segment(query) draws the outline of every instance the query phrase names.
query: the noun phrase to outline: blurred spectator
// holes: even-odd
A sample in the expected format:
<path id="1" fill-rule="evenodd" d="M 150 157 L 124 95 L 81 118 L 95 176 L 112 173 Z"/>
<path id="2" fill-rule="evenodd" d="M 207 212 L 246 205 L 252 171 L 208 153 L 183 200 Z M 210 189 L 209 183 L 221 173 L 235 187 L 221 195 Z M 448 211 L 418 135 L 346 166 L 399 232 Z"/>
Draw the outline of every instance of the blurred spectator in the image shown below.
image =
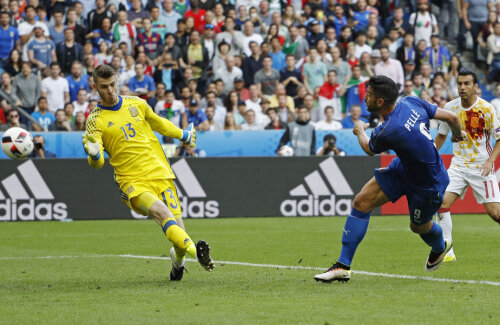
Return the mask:
<path id="1" fill-rule="evenodd" d="M 74 61 L 83 62 L 83 49 L 82 45 L 75 42 L 75 34 L 74 30 L 68 27 L 64 32 L 64 40 L 56 45 L 56 54 L 57 60 L 61 66 L 62 72 L 67 75 L 71 73 L 72 65 Z"/>
<path id="2" fill-rule="evenodd" d="M 312 117 L 314 121 L 319 121 L 329 117 L 326 114 L 326 110 L 328 107 L 332 109 L 332 118 L 338 121 L 342 120 L 342 106 L 340 98 L 345 94 L 346 88 L 342 86 L 337 83 L 337 75 L 335 70 L 328 71 L 327 80 L 321 87 L 318 94 L 319 109 L 317 110 L 318 114 L 317 118 Z"/>
<path id="3" fill-rule="evenodd" d="M 208 91 L 206 94 L 205 102 L 205 106 L 202 107 L 203 110 L 207 107 L 212 107 L 214 110 L 214 115 L 213 119 L 217 122 L 221 124 L 225 123 L 224 122 L 224 119 L 227 112 L 226 108 L 218 102 L 218 98 L 216 97 L 216 93 L 213 91 Z"/>
<path id="4" fill-rule="evenodd" d="M 137 28 L 142 28 L 144 27 L 143 23 L 143 19 L 145 18 L 149 18 L 151 17 L 150 13 L 143 8 L 141 0 L 130 0 L 131 5 L 131 9 L 127 12 L 127 17 L 130 22 Z"/>
<path id="5" fill-rule="evenodd" d="M 316 153 L 317 156 L 344 156 L 346 155 L 344 151 L 342 149 L 338 148 L 336 142 L 336 138 L 333 134 L 329 133 L 324 136 L 323 143 L 324 141 L 323 147 L 319 148 L 317 152 Z"/>
<path id="6" fill-rule="evenodd" d="M 77 112 L 75 116 L 75 119 L 72 126 L 73 131 L 85 131 L 85 121 L 86 123 L 85 113 L 80 111 L 81 112 Z"/>
<path id="7" fill-rule="evenodd" d="M 18 97 L 17 98 L 16 92 L 12 85 L 12 77 L 7 72 L 3 72 L 0 76 L 1 85 L 0 90 L 0 104 L 5 111 L 16 108 L 22 105 L 22 103 Z"/>
<path id="8" fill-rule="evenodd" d="M 254 76 L 255 72 L 263 68 L 261 50 L 256 41 L 252 41 L 249 45 L 251 52 L 251 56 L 245 58 L 242 65 L 242 69 L 243 77 L 245 81 L 245 85 L 248 87 L 254 83 Z"/>
<path id="9" fill-rule="evenodd" d="M 36 10 L 32 5 L 28 5 L 25 9 L 25 21 L 19 24 L 18 29 L 20 39 L 24 49 L 23 52 L 23 61 L 28 61 L 28 55 L 27 48 L 23 45 L 25 45 L 31 40 L 35 38 L 35 26 L 42 28 L 42 35 L 49 38 L 49 31 L 47 25 L 40 23 L 36 21 Z"/>
<path id="10" fill-rule="evenodd" d="M 280 74 L 277 70 L 272 68 L 272 60 L 270 56 L 265 56 L 262 58 L 263 68 L 255 73 L 254 80 L 261 94 L 267 96 L 272 96 L 275 92 L 276 86 L 280 78 Z"/>
<path id="11" fill-rule="evenodd" d="M 56 158 L 55 154 L 45 149 L 45 140 L 43 136 L 41 135 L 37 135 L 33 137 L 34 146 L 34 150 L 33 151 L 30 155 L 31 158 L 39 158 L 43 159 L 48 158 Z"/>
<path id="12" fill-rule="evenodd" d="M 374 68 L 371 63 L 370 53 L 369 55 L 366 51 L 365 53 L 363 53 L 361 57 L 360 62 L 361 73 L 363 77 L 365 77 L 369 78 L 375 75 L 374 70 Z"/>
<path id="13" fill-rule="evenodd" d="M 316 47 L 319 41 L 320 40 L 324 39 L 325 35 L 321 31 L 321 26 L 319 21 L 317 20 L 313 20 L 309 25 L 311 30 L 309 34 L 307 36 L 307 40 L 310 47 Z"/>
<path id="14" fill-rule="evenodd" d="M 289 97 L 285 87 L 282 83 L 277 83 L 275 89 L 275 93 L 267 99 L 269 99 L 270 107 L 274 107 L 278 106 L 278 97 L 284 95 L 282 96 L 286 96 L 286 104 L 288 108 L 289 108 L 291 112 L 295 112 L 295 104 L 293 99 L 290 95 Z"/>
<path id="15" fill-rule="evenodd" d="M 308 62 L 304 65 L 303 69 L 303 73 L 302 77 L 306 88 L 309 93 L 314 94 L 316 87 L 321 87 L 326 80 L 327 69 L 325 64 L 317 60 L 317 48 L 311 48 L 309 54 L 308 58 Z"/>
<path id="16" fill-rule="evenodd" d="M 251 131 L 258 130 L 264 130 L 263 126 L 256 121 L 256 114 L 254 110 L 252 109 L 248 109 L 245 113 L 245 122 L 241 125 L 241 129 L 244 130 L 253 130 Z"/>
<path id="17" fill-rule="evenodd" d="M 74 109 L 75 115 L 79 112 L 86 112 L 88 108 L 89 104 L 88 99 L 88 93 L 86 89 L 82 88 L 78 90 L 78 91 L 76 100 L 72 102 Z"/>
<path id="18" fill-rule="evenodd" d="M 265 129 L 270 130 L 275 130 L 286 129 L 287 127 L 287 123 L 283 122 L 280 118 L 277 108 L 270 107 L 267 111 L 267 115 L 270 120 L 269 124 L 265 127 Z"/>
<path id="19" fill-rule="evenodd" d="M 175 97 L 173 91 L 167 89 L 165 96 L 165 100 L 162 100 L 157 103 L 154 108 L 155 113 L 171 121 L 175 126 L 181 127 L 181 121 L 182 117 L 185 112 L 185 106 L 181 101 L 175 100 Z"/>
<path id="20" fill-rule="evenodd" d="M 356 39 L 355 54 L 356 58 L 360 59 L 362 54 L 366 52 L 366 53 L 370 54 L 372 51 L 372 47 L 366 43 L 366 34 L 363 32 L 359 32 L 357 35 Z"/>
<path id="21" fill-rule="evenodd" d="M 91 10 L 88 14 L 87 18 L 88 28 L 91 31 L 98 29 L 102 29 L 102 23 L 105 18 L 109 18 L 112 23 L 115 19 L 114 14 L 108 9 L 106 7 L 106 0 L 95 0 L 95 9 Z"/>
<path id="22" fill-rule="evenodd" d="M 239 68 L 234 65 L 235 61 L 234 56 L 230 55 L 227 55 L 225 61 L 225 66 L 219 69 L 215 74 L 215 79 L 221 79 L 224 85 L 223 94 L 226 95 L 234 89 L 234 80 L 237 78 L 242 78 L 243 74 L 240 68 Z"/>
<path id="23" fill-rule="evenodd" d="M 25 129 L 27 129 L 27 127 L 24 123 L 20 123 L 19 119 L 20 115 L 18 110 L 14 108 L 7 111 L 6 116 L 7 123 L 5 124 L 1 124 L 0 127 L 0 131 L 5 131 L 13 127 L 19 127 Z"/>
<path id="24" fill-rule="evenodd" d="M 57 9 L 52 12 L 52 17 L 54 21 L 54 25 L 49 27 L 49 33 L 51 40 L 55 43 L 53 44 L 58 44 L 64 41 L 64 31 L 66 27 L 63 23 L 64 17 L 64 13 L 61 9 Z"/>
<path id="25" fill-rule="evenodd" d="M 368 122 L 365 118 L 361 117 L 362 110 L 361 109 L 360 105 L 353 105 L 350 111 L 350 115 L 346 116 L 342 121 L 342 125 L 344 129 L 349 129 L 353 128 L 356 122 L 360 120 L 364 121 L 366 123 Z"/>
<path id="26" fill-rule="evenodd" d="M 145 51 L 146 55 L 152 60 L 156 59 L 160 54 L 163 47 L 163 42 L 160 34 L 152 31 L 152 27 L 153 27 L 151 18 L 147 17 L 142 19 L 142 23 L 144 31 L 143 33 L 138 34 L 138 46 L 143 46 Z"/>
<path id="27" fill-rule="evenodd" d="M 69 7 L 66 13 L 66 29 L 70 29 L 73 30 L 74 34 L 74 41 L 78 44 L 82 45 L 84 43 L 86 31 L 84 27 L 80 24 L 78 23 L 77 18 L 77 13 L 75 7 Z"/>
<path id="28" fill-rule="evenodd" d="M 314 127 L 310 121 L 309 111 L 304 107 L 300 107 L 297 109 L 298 113 L 298 117 L 296 121 L 289 124 L 278 145 L 276 152 L 280 155 L 280 148 L 290 142 L 294 152 L 294 156 L 307 156 L 315 154 L 315 131 Z"/>
<path id="29" fill-rule="evenodd" d="M 49 131 L 72 131 L 72 128 L 70 122 L 66 119 L 66 115 L 64 109 L 57 109 L 55 115 L 55 121 L 50 124 L 49 127 Z"/>
<path id="30" fill-rule="evenodd" d="M 206 153 L 205 151 L 200 149 L 201 148 L 194 148 L 181 142 L 180 142 L 175 154 L 174 153 L 174 157 L 206 157 Z"/>
<path id="31" fill-rule="evenodd" d="M 385 25 L 385 30 L 388 31 L 393 30 L 391 29 L 396 28 L 399 35 L 401 37 L 409 32 L 411 28 L 409 22 L 405 19 L 404 18 L 404 9 L 401 7 L 395 7 L 393 10 L 393 17 L 390 17 L 387 21 Z"/>
<path id="32" fill-rule="evenodd" d="M 260 46 L 263 42 L 263 38 L 260 34 L 254 33 L 254 27 L 252 22 L 248 21 L 244 24 L 243 46 L 242 50 L 243 52 L 247 57 L 251 55 L 251 52 L 249 46 L 250 42 L 254 41 L 255 42 Z"/>
<path id="33" fill-rule="evenodd" d="M 21 55 L 19 51 L 17 49 L 13 49 L 10 53 L 6 66 L 4 66 L 4 70 L 14 77 L 15 76 L 21 72 L 22 64 Z"/>
<path id="34" fill-rule="evenodd" d="M 297 60 L 301 60 L 306 56 L 309 49 L 309 45 L 306 39 L 305 39 L 299 34 L 299 30 L 297 26 L 290 26 L 289 31 L 290 37 L 285 46 L 283 50 L 286 54 L 293 54 Z"/>
<path id="35" fill-rule="evenodd" d="M 41 85 L 41 96 L 46 97 L 48 102 L 49 110 L 54 112 L 58 109 L 62 109 L 64 107 L 64 103 L 68 102 L 70 100 L 69 91 L 69 86 L 68 81 L 64 78 L 60 77 L 60 71 L 61 73 L 60 65 L 56 62 L 50 63 L 50 76 L 42 80 Z"/>
<path id="36" fill-rule="evenodd" d="M 38 108 L 36 111 L 31 114 L 31 117 L 37 121 L 43 128 L 43 129 L 38 125 L 34 123 L 31 124 L 31 129 L 37 131 L 48 130 L 50 125 L 55 121 L 55 116 L 49 111 L 48 102 L 46 98 L 42 96 L 37 100 Z"/>
<path id="37" fill-rule="evenodd" d="M 238 77 L 234 79 L 234 89 L 238 94 L 238 95 L 241 100 L 245 101 L 250 97 L 249 90 L 244 87 L 244 80 L 241 78 Z"/>
<path id="38" fill-rule="evenodd" d="M 342 54 L 340 46 L 333 46 L 330 51 L 332 58 L 332 63 L 328 66 L 329 70 L 335 70 L 337 74 L 337 83 L 345 87 L 350 79 L 351 73 L 351 67 L 346 61 L 342 59 Z"/>
<path id="39" fill-rule="evenodd" d="M 11 52 L 16 46 L 16 43 L 20 40 L 18 29 L 10 25 L 11 16 L 9 12 L 3 11 L 0 14 L 0 26 L 1 24 L 0 33 L 0 68 L 5 68 Z"/>
<path id="40" fill-rule="evenodd" d="M 410 96 L 418 96 L 414 89 L 415 88 L 413 82 L 410 80 L 406 80 L 404 84 L 404 89 L 403 94 L 398 98 L 398 102 L 401 98 L 405 97 Z"/>
<path id="41" fill-rule="evenodd" d="M 404 36 L 403 42 L 396 52 L 396 59 L 400 61 L 401 65 L 403 65 L 406 61 L 411 60 L 415 61 L 420 58 L 416 58 L 416 52 L 414 46 L 414 37 L 413 33 L 408 32 Z"/>
<path id="42" fill-rule="evenodd" d="M 187 128 L 188 124 L 193 123 L 195 128 L 198 130 L 203 131 L 209 130 L 209 126 L 207 120 L 206 114 L 201 110 L 199 108 L 197 99 L 192 99 L 189 104 L 189 109 L 185 111 L 182 121 L 182 128 Z"/>
<path id="43" fill-rule="evenodd" d="M 280 81 L 286 88 L 286 92 L 289 96 L 294 97 L 297 95 L 297 87 L 302 85 L 302 77 L 298 69 L 295 68 L 296 60 L 293 54 L 287 54 L 286 57 L 286 67 L 280 71 Z"/>
<path id="44" fill-rule="evenodd" d="M 393 59 L 389 57 L 389 51 L 387 47 L 383 46 L 380 49 L 381 61 L 375 65 L 375 75 L 383 75 L 390 78 L 399 85 L 401 91 L 403 90 L 403 86 L 405 78 L 404 77 L 404 73 L 402 65 L 398 60 Z"/>
<path id="45" fill-rule="evenodd" d="M 115 39 L 115 34 L 112 29 L 112 20 L 106 16 L 102 21 L 101 28 L 94 29 L 89 31 L 91 32 L 85 36 L 85 38 L 91 40 L 96 53 L 98 47 L 101 42 L 106 42 L 109 46 L 113 46 L 113 41 L 118 41 L 118 39 Z"/>
<path id="46" fill-rule="evenodd" d="M 413 75 L 415 71 L 415 62 L 412 60 L 407 60 L 404 64 L 403 68 L 404 68 L 405 81 L 406 80 L 411 80 L 413 79 Z"/>
<path id="47" fill-rule="evenodd" d="M 427 45 L 427 46 L 431 46 L 430 38 L 433 33 L 438 34 L 439 32 L 437 22 L 435 15 L 431 13 L 429 3 L 428 5 L 428 0 L 418 0 L 418 11 L 411 14 L 409 20 L 409 22 L 414 31 L 415 39 L 415 43 L 417 43 L 421 40 L 425 40 Z"/>
<path id="48" fill-rule="evenodd" d="M 495 89 L 495 93 L 496 97 L 491 101 L 491 106 L 492 104 L 495 109 L 497 114 L 497 118 L 500 122 L 500 84 L 497 84 Z"/>
<path id="49" fill-rule="evenodd" d="M 365 29 L 365 28 L 368 24 L 368 22 L 369 16 L 371 12 L 367 7 L 366 0 L 358 0 L 355 6 L 357 10 L 352 13 L 353 20 L 353 24 L 355 27 L 355 31 L 357 32 Z"/>
<path id="50" fill-rule="evenodd" d="M 134 54 L 134 50 L 136 45 L 137 33 L 136 26 L 128 20 L 127 12 L 123 10 L 118 12 L 117 21 L 113 24 L 112 28 L 113 34 L 113 41 L 120 44 L 125 43 L 127 47 L 126 48 L 126 54 Z"/>
<path id="51" fill-rule="evenodd" d="M 487 40 L 488 47 L 488 51 L 487 62 L 489 65 L 489 71 L 486 79 L 490 82 L 499 80 L 500 72 L 500 22 L 496 22 L 494 26 L 494 33 L 489 36 Z"/>
<path id="52" fill-rule="evenodd" d="M 326 106 L 324 109 L 324 114 L 325 118 L 320 120 L 319 121 L 315 123 L 315 129 L 318 130 L 335 130 L 342 129 L 342 125 L 339 121 L 335 120 L 334 119 L 334 108 L 331 106 Z"/>
<path id="53" fill-rule="evenodd" d="M 214 106 L 208 106 L 207 108 L 206 106 L 205 112 L 207 117 L 207 121 L 209 128 L 208 130 L 211 131 L 219 131 L 223 130 L 223 124 L 218 121 L 217 121 L 214 119 L 215 115 L 215 110 Z"/>
<path id="54" fill-rule="evenodd" d="M 30 62 L 23 62 L 22 65 L 21 73 L 15 76 L 12 84 L 13 90 L 21 102 L 21 106 L 26 112 L 30 114 L 34 111 L 37 101 L 41 94 L 41 85 L 40 81 L 36 75 L 32 74 L 32 68 Z"/>
<path id="55" fill-rule="evenodd" d="M 337 45 L 337 33 L 334 27 L 332 26 L 327 26 L 326 29 L 326 37 L 325 41 L 328 47 L 330 48 Z"/>
<path id="56" fill-rule="evenodd" d="M 489 0 L 464 0 L 462 9 L 463 21 L 466 30 L 472 34 L 473 44 L 473 53 L 475 62 L 478 63 L 478 42 L 477 38 L 483 26 L 488 20 L 488 12 L 493 10 L 493 1 Z M 463 44 L 465 43 L 464 39 L 464 35 L 460 32 L 460 38 L 458 43 L 457 52 L 460 52 L 464 49 Z"/>
<path id="57" fill-rule="evenodd" d="M 83 67 L 81 63 L 77 61 L 74 61 L 71 66 L 71 73 L 66 79 L 68 83 L 70 102 L 77 100 L 78 91 L 81 89 L 89 90 L 88 80 L 89 76 L 87 75 L 82 76 Z"/>
<path id="58" fill-rule="evenodd" d="M 158 9 L 152 8 L 151 13 L 153 20 L 153 30 L 160 33 L 163 29 L 163 32 L 168 33 L 177 33 L 177 24 L 178 20 L 182 19 L 182 15 L 174 10 L 174 0 L 165 0 L 163 3 L 163 9 L 159 17 L 156 15 L 161 11 Z M 165 35 L 162 35 L 163 39 Z"/>
<path id="59" fill-rule="evenodd" d="M 73 104 L 68 102 L 68 103 L 65 104 L 64 108 L 65 118 L 67 122 L 69 122 L 72 127 L 75 121 L 74 107 Z"/>
<path id="60" fill-rule="evenodd" d="M 145 68 L 143 64 L 137 62 L 135 65 L 135 76 L 130 79 L 128 85 L 131 91 L 134 96 L 138 96 L 144 99 L 153 98 L 155 93 L 156 87 L 153 78 L 144 74 Z"/>
<path id="61" fill-rule="evenodd" d="M 422 80 L 424 89 L 428 90 L 431 86 L 432 80 L 432 69 L 430 64 L 426 62 L 425 62 L 421 64 L 421 68 L 420 71 L 422 76 Z"/>
<path id="62" fill-rule="evenodd" d="M 236 123 L 232 112 L 228 111 L 225 118 L 224 126 L 224 130 L 241 130 L 241 126 Z"/>
<path id="63" fill-rule="evenodd" d="M 441 42 L 440 38 L 438 34 L 433 34 L 431 37 L 431 46 L 425 50 L 424 55 L 422 61 L 429 62 L 431 66 L 434 73 L 441 71 L 442 72 L 447 72 L 449 64 L 450 59 L 450 55 L 446 47 L 440 44 Z"/>
<path id="64" fill-rule="evenodd" d="M 33 29 L 34 35 L 33 39 L 26 45 L 29 61 L 33 64 L 37 66 L 39 70 L 41 70 L 48 66 L 50 66 L 52 62 L 57 62 L 57 60 L 54 43 L 50 40 L 46 39 L 44 35 L 44 30 L 41 22 L 36 22 Z"/>

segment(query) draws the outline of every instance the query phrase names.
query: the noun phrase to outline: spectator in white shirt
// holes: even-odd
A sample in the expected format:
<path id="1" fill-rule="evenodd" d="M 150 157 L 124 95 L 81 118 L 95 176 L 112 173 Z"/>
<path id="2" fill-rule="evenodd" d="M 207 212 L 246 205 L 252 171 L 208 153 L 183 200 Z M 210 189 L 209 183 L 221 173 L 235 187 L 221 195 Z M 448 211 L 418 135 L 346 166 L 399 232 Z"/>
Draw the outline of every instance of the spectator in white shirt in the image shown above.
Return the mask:
<path id="1" fill-rule="evenodd" d="M 65 103 L 70 101 L 69 90 L 69 86 L 68 81 L 64 78 L 60 77 L 61 70 L 60 65 L 56 62 L 52 62 L 50 66 L 50 76 L 42 80 L 41 87 L 41 96 L 46 97 L 49 105 L 49 109 L 53 114 L 58 109 L 64 108 Z"/>
<path id="2" fill-rule="evenodd" d="M 357 36 L 356 41 L 356 47 L 355 45 L 356 50 L 355 54 L 356 58 L 360 59 L 362 54 L 366 51 L 370 55 L 372 51 L 372 47 L 367 44 L 366 41 L 366 34 L 362 31 L 360 31 Z"/>
<path id="3" fill-rule="evenodd" d="M 88 97 L 88 93 L 86 89 L 83 88 L 78 90 L 77 95 L 77 99 L 72 103 L 74 108 L 74 113 L 75 117 L 78 112 L 83 112 L 84 114 L 87 110 L 89 105 Z"/>
<path id="4" fill-rule="evenodd" d="M 381 59 L 382 60 L 375 65 L 375 75 L 383 75 L 387 77 L 392 79 L 395 83 L 399 85 L 401 91 L 403 91 L 404 85 L 404 73 L 403 68 L 401 62 L 395 59 L 390 58 L 390 54 L 389 50 L 387 46 L 382 46 L 380 49 Z"/>
<path id="5" fill-rule="evenodd" d="M 254 33 L 254 26 L 252 22 L 251 21 L 247 21 L 244 25 L 244 29 L 243 48 L 243 53 L 249 58 L 252 54 L 249 45 L 251 41 L 255 41 L 259 46 L 261 45 L 263 41 L 263 37 L 259 34 Z"/>
<path id="6" fill-rule="evenodd" d="M 214 119 L 215 113 L 215 107 L 213 106 L 207 106 L 205 110 L 205 113 L 207 117 L 208 127 L 209 127 L 209 131 L 219 131 L 223 130 L 223 124 L 219 122 Z"/>
<path id="7" fill-rule="evenodd" d="M 215 79 L 221 79 L 224 83 L 224 87 L 223 94 L 227 95 L 230 91 L 234 89 L 234 80 L 237 78 L 242 78 L 243 74 L 241 69 L 235 66 L 235 58 L 231 55 L 227 55 L 225 61 L 225 66 L 216 71 L 215 75 Z"/>
<path id="8" fill-rule="evenodd" d="M 263 130 L 263 126 L 257 123 L 256 120 L 256 115 L 254 110 L 252 109 L 247 109 L 245 113 L 245 122 L 241 125 L 241 129 L 244 130 L 254 130 L 252 131 L 259 130 Z"/>
<path id="9" fill-rule="evenodd" d="M 334 110 L 332 106 L 328 106 L 324 108 L 325 119 L 321 120 L 315 123 L 315 126 L 316 130 L 335 130 L 342 129 L 342 124 L 339 122 L 333 119 L 334 114 Z"/>

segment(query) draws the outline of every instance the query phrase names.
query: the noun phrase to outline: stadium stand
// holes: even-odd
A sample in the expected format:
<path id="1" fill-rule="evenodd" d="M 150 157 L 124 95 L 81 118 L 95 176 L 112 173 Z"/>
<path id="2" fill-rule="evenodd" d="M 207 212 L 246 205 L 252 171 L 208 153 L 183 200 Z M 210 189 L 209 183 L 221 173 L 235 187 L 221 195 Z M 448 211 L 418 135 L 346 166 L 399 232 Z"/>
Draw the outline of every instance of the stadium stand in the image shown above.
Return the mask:
<path id="1" fill-rule="evenodd" d="M 481 96 L 491 102 L 498 94 L 492 93 L 500 76 L 500 2 L 489 0 L 391 0 L 387 1 L 373 0 L 186 0 L 102 0 L 90 1 L 0 0 L 0 126 L 4 129 L 16 122 L 7 119 L 11 110 L 21 113 L 18 123 L 27 125 L 30 130 L 82 130 L 82 121 L 96 106 L 98 95 L 92 88 L 92 71 L 98 64 L 110 64 L 117 72 L 121 95 L 141 96 L 162 117 L 170 119 L 182 127 L 190 118 L 189 103 L 197 103 L 196 123 L 201 131 L 282 129 L 295 121 L 300 106 L 308 109 L 312 124 L 332 124 L 331 113 L 328 122 L 324 112 L 326 105 L 333 108 L 333 118 L 340 127 L 343 120 L 349 120 L 352 105 L 360 106 L 362 115 L 373 127 L 379 123 L 378 118 L 369 114 L 363 101 L 366 81 L 375 73 L 387 75 L 400 84 L 401 96 L 416 95 L 443 107 L 446 102 L 457 97 L 456 76 L 461 66 L 479 71 Z M 65 127 L 48 127 L 59 109 L 65 112 L 63 121 L 56 122 Z M 336 78 L 327 78 L 330 70 L 336 71 Z M 215 98 L 207 99 L 206 93 L 216 94 Z"/>

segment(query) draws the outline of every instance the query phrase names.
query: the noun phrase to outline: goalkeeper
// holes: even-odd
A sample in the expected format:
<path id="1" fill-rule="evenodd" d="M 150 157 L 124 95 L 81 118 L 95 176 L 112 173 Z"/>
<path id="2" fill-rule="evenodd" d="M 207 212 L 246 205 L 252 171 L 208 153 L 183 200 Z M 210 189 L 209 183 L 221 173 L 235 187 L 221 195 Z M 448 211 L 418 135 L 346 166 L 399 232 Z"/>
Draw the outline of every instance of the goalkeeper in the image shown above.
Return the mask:
<path id="1" fill-rule="evenodd" d="M 103 149 L 108 155 L 110 163 L 114 169 L 115 179 L 120 188 L 122 201 L 135 211 L 143 215 L 148 215 L 161 226 L 166 236 L 173 244 L 170 254 L 172 261 L 170 280 L 175 281 L 181 280 L 184 272 L 184 262 L 186 253 L 196 258 L 207 271 L 211 271 L 215 265 L 210 256 L 209 245 L 202 239 L 195 245 L 183 228 L 180 205 L 173 180 L 175 176 L 153 131 L 156 131 L 163 135 L 178 139 L 190 146 L 195 146 L 196 132 L 191 123 L 185 130 L 181 130 L 169 121 L 158 116 L 144 100 L 138 97 L 118 96 L 117 86 L 118 81 L 113 68 L 107 65 L 100 65 L 93 71 L 94 85 L 101 98 L 98 107 L 89 114 L 86 124 L 86 131 L 83 135 L 82 143 L 88 156 L 89 164 L 94 168 L 101 168 L 104 163 Z"/>

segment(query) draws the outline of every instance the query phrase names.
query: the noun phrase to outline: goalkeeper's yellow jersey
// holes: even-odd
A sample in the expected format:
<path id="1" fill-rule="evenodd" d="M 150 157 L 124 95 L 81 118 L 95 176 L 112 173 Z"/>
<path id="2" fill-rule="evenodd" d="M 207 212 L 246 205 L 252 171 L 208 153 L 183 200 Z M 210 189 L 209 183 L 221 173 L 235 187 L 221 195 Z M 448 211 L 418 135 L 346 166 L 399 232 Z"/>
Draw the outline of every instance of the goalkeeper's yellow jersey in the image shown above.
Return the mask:
<path id="1" fill-rule="evenodd" d="M 160 144 L 153 131 L 156 131 L 163 135 L 178 139 L 182 138 L 182 131 L 168 120 L 157 116 L 146 101 L 140 98 L 131 96 L 120 96 L 118 104 L 112 107 L 99 106 L 89 114 L 86 124 L 86 132 L 95 136 L 101 147 L 101 156 L 99 160 L 88 159 L 90 165 L 95 168 L 100 168 L 104 163 L 103 149 L 108 154 L 110 163 L 114 169 L 116 181 L 120 184 L 131 181 L 142 181 L 168 179 L 176 178 L 174 174 Z"/>

